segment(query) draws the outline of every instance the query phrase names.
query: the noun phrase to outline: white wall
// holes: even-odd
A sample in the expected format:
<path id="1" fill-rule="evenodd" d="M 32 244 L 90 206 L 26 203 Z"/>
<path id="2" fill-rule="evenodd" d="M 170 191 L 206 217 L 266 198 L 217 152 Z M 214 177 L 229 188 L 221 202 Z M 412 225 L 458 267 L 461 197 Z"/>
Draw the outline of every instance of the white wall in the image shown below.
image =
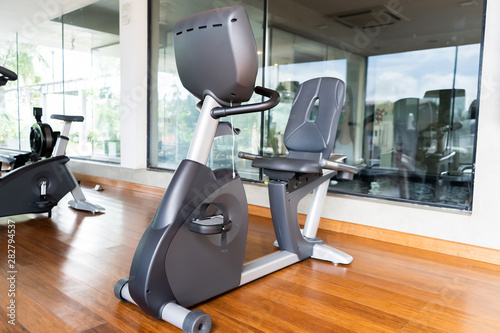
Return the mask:
<path id="1" fill-rule="evenodd" d="M 500 155 L 498 147 L 500 143 L 500 21 L 495 19 L 500 13 L 500 1 L 488 1 L 481 90 L 478 143 L 473 208 L 472 212 L 464 212 L 456 210 L 436 208 L 419 205 L 396 203 L 384 200 L 361 198 L 352 196 L 329 194 L 321 216 L 327 218 L 393 230 L 500 250 L 500 197 L 497 193 L 500 189 Z M 122 129 L 134 129 L 133 138 L 138 140 L 132 144 L 127 136 L 132 134 L 122 134 L 122 161 L 124 168 L 102 165 L 98 167 L 86 162 L 70 162 L 75 172 L 136 182 L 154 186 L 163 186 L 171 179 L 171 173 L 144 170 L 147 139 L 147 133 L 145 128 L 146 110 L 145 101 L 141 101 L 135 109 L 123 106 L 126 118 L 122 119 Z M 133 75 L 126 72 L 132 69 L 123 65 L 146 60 L 143 53 L 147 50 L 145 44 L 140 42 L 140 38 L 145 36 L 122 26 L 121 36 L 122 44 L 122 84 L 133 94 L 134 85 L 141 87 L 145 75 L 144 64 L 138 64 Z M 269 207 L 266 186 L 247 183 L 245 186 L 249 203 Z M 147 16 L 137 17 L 136 28 L 141 30 L 147 27 Z M 129 2 L 143 10 L 140 0 L 120 2 Z M 300 208 L 301 212 L 306 212 L 306 201 Z M 136 42 L 125 42 L 129 37 Z M 126 113 L 134 111 L 132 115 Z"/>
<path id="2" fill-rule="evenodd" d="M 148 29 L 147 20 L 147 0 L 120 0 L 120 30 L 121 108 L 121 165 L 126 168 L 138 169 L 147 167 L 147 57 L 148 43 L 147 34 Z"/>

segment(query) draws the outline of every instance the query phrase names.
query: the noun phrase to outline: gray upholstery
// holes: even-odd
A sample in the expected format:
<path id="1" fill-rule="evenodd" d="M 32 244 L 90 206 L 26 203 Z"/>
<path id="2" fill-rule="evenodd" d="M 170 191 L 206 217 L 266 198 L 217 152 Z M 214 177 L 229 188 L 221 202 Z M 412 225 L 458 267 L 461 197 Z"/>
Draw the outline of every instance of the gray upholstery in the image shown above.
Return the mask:
<path id="1" fill-rule="evenodd" d="M 323 158 L 328 158 L 333 149 L 338 122 L 344 101 L 345 89 L 345 83 L 337 78 L 324 77 L 310 80 L 301 84 L 293 103 L 289 119 L 284 134 L 284 143 L 290 152 L 300 152 L 321 153 Z M 311 114 L 315 108 L 315 104 L 317 104 L 317 115 L 313 121 L 310 120 Z"/>
<path id="2" fill-rule="evenodd" d="M 322 167 L 318 164 L 321 158 L 328 158 L 333 149 L 338 122 L 344 101 L 345 85 L 343 81 L 335 78 L 324 77 L 310 80 L 301 84 L 293 103 L 284 135 L 284 142 L 289 151 L 289 158 L 258 158 L 253 161 L 252 167 L 263 168 L 266 174 L 271 175 L 265 170 L 302 173 L 321 173 Z"/>
<path id="3" fill-rule="evenodd" d="M 270 157 L 268 158 L 260 158 L 253 161 L 252 166 L 265 169 L 270 169 L 278 171 L 286 171 L 302 173 L 320 173 L 322 170 L 322 168 L 317 161 L 312 161 L 308 160 L 291 158 L 283 157 Z"/>
<path id="4" fill-rule="evenodd" d="M 174 44 L 176 62 L 179 76 L 185 88 L 198 98 L 202 100 L 207 93 L 223 105 L 238 104 L 249 100 L 253 93 L 258 67 L 256 44 L 248 17 L 243 7 L 227 7 L 201 13 L 179 21 L 174 28 Z"/>
<path id="5" fill-rule="evenodd" d="M 82 122 L 84 121 L 84 117 L 82 116 L 73 116 L 65 115 L 53 114 L 52 116 L 51 114 L 51 119 L 53 119 L 65 121 L 72 122 Z"/>

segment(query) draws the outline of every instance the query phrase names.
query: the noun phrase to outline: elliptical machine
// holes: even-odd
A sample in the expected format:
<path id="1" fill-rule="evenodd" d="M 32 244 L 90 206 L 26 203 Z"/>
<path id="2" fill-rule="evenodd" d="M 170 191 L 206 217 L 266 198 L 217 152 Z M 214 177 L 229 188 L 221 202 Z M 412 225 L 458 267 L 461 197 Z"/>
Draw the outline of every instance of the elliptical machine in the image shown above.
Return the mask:
<path id="1" fill-rule="evenodd" d="M 353 258 L 347 254 L 327 246 L 316 236 L 321 210 L 330 179 L 334 176 L 350 179 L 357 169 L 341 162 L 328 160 L 333 147 L 337 125 L 344 99 L 344 82 L 334 78 L 320 78 L 307 81 L 300 86 L 292 107 L 284 138 L 289 154 L 288 158 L 268 158 L 240 152 L 239 157 L 253 159 L 252 166 L 264 169 L 270 180 L 268 185 L 273 224 L 280 250 L 254 261 L 243 264 L 248 225 L 248 206 L 242 182 L 239 176 L 230 169 L 212 170 L 205 165 L 214 139 L 217 135 L 231 134 L 234 130 L 229 123 L 219 121 L 220 117 L 267 110 L 278 104 L 280 95 L 275 91 L 255 86 L 255 92 L 269 99 L 261 103 L 243 105 L 239 104 L 249 100 L 253 92 L 258 67 L 256 45 L 246 12 L 242 7 L 230 7 L 208 11 L 189 17 L 177 23 L 174 28 L 175 55 L 181 82 L 190 92 L 203 101 L 199 118 L 187 157 L 177 168 L 154 217 L 141 239 L 134 256 L 129 277 L 118 280 L 113 292 L 121 301 L 134 303 L 150 316 L 167 321 L 187 332 L 210 332 L 211 318 L 199 310 L 190 311 L 185 309 L 295 263 L 310 257 L 326 260 L 336 263 L 349 264 Z M 297 212 L 298 202 L 314 189 L 313 200 L 304 231 L 300 230 Z"/>
<path id="2" fill-rule="evenodd" d="M 67 203 L 75 209 L 97 213 L 104 212 L 105 208 L 87 201 L 76 179 L 67 165 L 69 158 L 65 155 L 68 138 L 72 122 L 83 122 L 84 116 L 51 115 L 51 119 L 56 119 L 64 122 L 62 132 L 54 132 L 50 125 L 42 122 L 42 109 L 34 107 L 33 113 L 37 122 L 30 129 L 30 141 L 31 153 L 21 154 L 5 160 L 11 164 L 11 169 L 4 176 L 0 177 L 0 217 L 31 213 L 47 213 L 50 219 L 52 209 L 68 192 L 72 193 L 74 199 Z M 0 66 L 0 84 L 17 78 L 16 74 Z"/>

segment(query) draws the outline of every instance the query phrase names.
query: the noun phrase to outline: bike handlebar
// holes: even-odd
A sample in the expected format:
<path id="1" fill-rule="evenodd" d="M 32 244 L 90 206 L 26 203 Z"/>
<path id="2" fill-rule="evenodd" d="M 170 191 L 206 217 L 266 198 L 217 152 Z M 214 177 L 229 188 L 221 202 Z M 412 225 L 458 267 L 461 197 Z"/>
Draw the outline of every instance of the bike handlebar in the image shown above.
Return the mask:
<path id="1" fill-rule="evenodd" d="M 347 172 L 353 174 L 357 174 L 359 171 L 359 169 L 353 166 L 339 162 L 326 160 L 327 159 L 321 159 L 319 162 L 320 166 L 327 169 L 330 169 L 342 172 Z"/>
<path id="2" fill-rule="evenodd" d="M 270 98 L 264 102 L 251 104 L 242 105 L 231 107 L 217 107 L 211 110 L 211 114 L 212 118 L 217 119 L 225 116 L 243 114 L 268 110 L 274 107 L 278 104 L 280 100 L 280 96 L 278 92 L 273 90 L 258 86 L 254 90 L 255 94 Z"/>
<path id="3" fill-rule="evenodd" d="M 0 74 L 8 80 L 14 81 L 17 80 L 18 77 L 17 74 L 12 71 L 5 68 L 1 66 L 0 67 Z"/>

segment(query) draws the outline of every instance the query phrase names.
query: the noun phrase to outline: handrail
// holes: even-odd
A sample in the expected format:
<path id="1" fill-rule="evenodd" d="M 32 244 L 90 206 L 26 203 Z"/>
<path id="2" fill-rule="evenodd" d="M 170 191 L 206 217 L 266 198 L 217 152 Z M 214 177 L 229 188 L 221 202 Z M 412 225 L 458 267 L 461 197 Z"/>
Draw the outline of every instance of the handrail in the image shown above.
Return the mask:
<path id="1" fill-rule="evenodd" d="M 330 169 L 338 171 L 348 172 L 353 174 L 357 174 L 359 171 L 359 169 L 353 166 L 346 164 L 338 162 L 330 161 L 325 159 L 321 159 L 319 162 L 320 166 L 327 169 Z"/>
<path id="2" fill-rule="evenodd" d="M 251 104 L 242 105 L 231 107 L 217 107 L 211 110 L 211 114 L 212 118 L 216 119 L 227 116 L 232 115 L 244 114 L 248 113 L 264 111 L 268 110 L 274 107 L 278 104 L 280 100 L 280 96 L 277 91 L 258 86 L 254 90 L 255 94 L 270 98 L 264 102 Z"/>
<path id="3" fill-rule="evenodd" d="M 240 151 L 238 154 L 238 157 L 243 159 L 252 160 L 258 159 L 263 157 L 262 156 L 253 154 Z"/>

